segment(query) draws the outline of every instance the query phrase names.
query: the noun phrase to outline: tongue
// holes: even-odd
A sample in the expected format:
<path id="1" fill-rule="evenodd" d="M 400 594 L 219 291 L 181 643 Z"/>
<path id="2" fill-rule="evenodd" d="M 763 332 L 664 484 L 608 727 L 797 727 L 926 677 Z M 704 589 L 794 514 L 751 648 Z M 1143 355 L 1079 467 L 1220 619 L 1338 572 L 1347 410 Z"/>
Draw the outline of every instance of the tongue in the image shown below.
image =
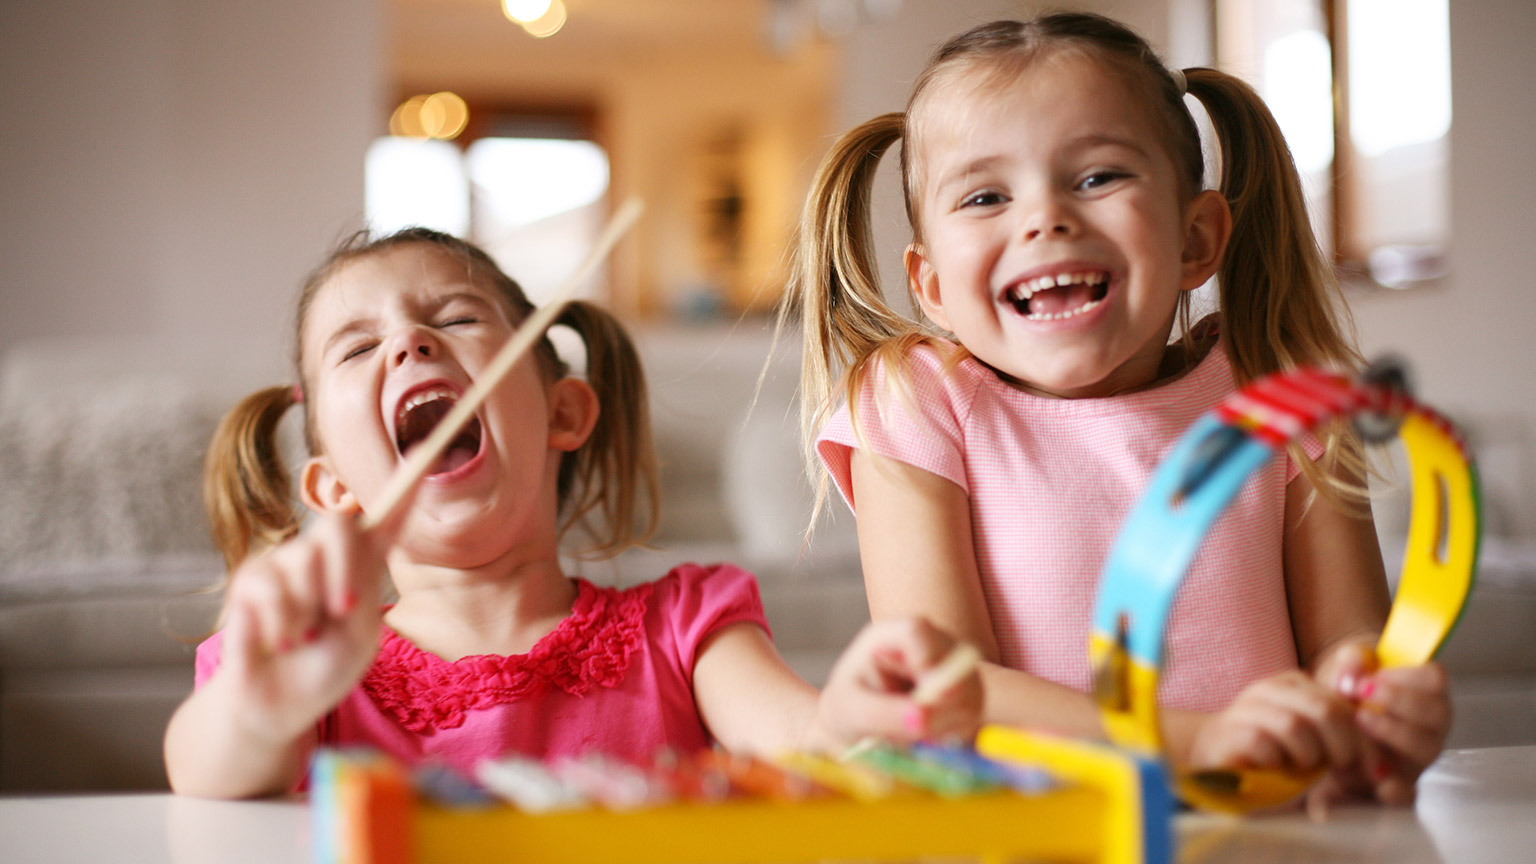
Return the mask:
<path id="1" fill-rule="evenodd" d="M 472 460 L 476 454 L 476 449 L 455 441 L 439 458 L 430 470 L 430 474 L 442 474 L 450 472 L 462 466 Z"/>
<path id="2" fill-rule="evenodd" d="M 1095 287 L 1085 284 L 1061 286 L 1036 292 L 1029 300 L 1029 314 L 1058 314 L 1082 307 L 1092 301 L 1095 295 Z"/>
<path id="3" fill-rule="evenodd" d="M 466 430 L 456 437 L 438 458 L 431 468 L 429 473 L 434 475 L 448 473 L 462 466 L 472 460 L 477 455 L 479 444 L 479 436 Z"/>

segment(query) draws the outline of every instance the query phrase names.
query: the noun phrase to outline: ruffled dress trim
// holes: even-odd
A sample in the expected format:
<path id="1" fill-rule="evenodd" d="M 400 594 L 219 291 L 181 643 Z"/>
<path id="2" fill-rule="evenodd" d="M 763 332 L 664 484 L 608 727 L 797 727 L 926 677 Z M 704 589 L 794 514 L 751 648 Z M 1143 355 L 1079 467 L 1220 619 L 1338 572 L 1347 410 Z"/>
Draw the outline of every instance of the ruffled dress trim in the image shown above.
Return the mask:
<path id="1" fill-rule="evenodd" d="M 625 590 L 597 587 L 578 577 L 578 595 L 570 615 L 522 656 L 474 655 L 451 662 L 421 649 L 385 625 L 378 656 L 360 684 L 372 701 L 403 728 L 419 734 L 462 726 L 467 711 L 536 698 L 554 688 L 579 697 L 598 686 L 610 688 L 620 684 L 645 638 L 644 618 L 654 585 L 647 583 Z"/>

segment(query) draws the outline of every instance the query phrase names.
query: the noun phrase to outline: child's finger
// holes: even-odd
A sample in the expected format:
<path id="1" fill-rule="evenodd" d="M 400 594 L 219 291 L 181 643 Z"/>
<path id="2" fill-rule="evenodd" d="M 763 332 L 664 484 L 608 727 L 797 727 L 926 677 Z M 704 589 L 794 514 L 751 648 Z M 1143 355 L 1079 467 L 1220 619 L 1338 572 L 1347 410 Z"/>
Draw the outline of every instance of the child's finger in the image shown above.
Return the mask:
<path id="1" fill-rule="evenodd" d="M 1386 714 L 1422 728 L 1444 732 L 1448 730 L 1451 723 L 1452 706 L 1446 694 L 1402 688 L 1383 682 L 1367 689 L 1372 693 L 1361 702 L 1360 713 Z"/>
<path id="2" fill-rule="evenodd" d="M 1428 727 L 1396 715 L 1364 706 L 1356 712 L 1356 721 L 1365 733 L 1386 747 L 1389 752 L 1389 763 L 1395 763 L 1395 767 L 1409 771 L 1415 776 L 1438 756 L 1443 745 L 1444 732 L 1441 728 Z"/>
<path id="3" fill-rule="evenodd" d="M 1318 680 L 1326 689 L 1352 699 L 1357 698 L 1359 684 L 1376 670 L 1379 664 L 1373 648 L 1369 642 L 1354 642 L 1341 647 L 1335 651 L 1323 667 L 1318 670 Z"/>
<path id="4" fill-rule="evenodd" d="M 1420 666 L 1391 668 L 1382 670 L 1363 680 L 1358 689 L 1361 703 L 1385 706 L 1402 706 L 1400 713 L 1419 713 L 1448 705 L 1448 679 L 1442 665 L 1431 662 Z"/>
<path id="5" fill-rule="evenodd" d="M 318 587 L 325 575 L 325 552 L 312 536 L 302 536 L 275 549 L 269 556 L 272 578 L 268 580 L 274 602 L 274 617 L 269 628 L 273 650 L 284 652 L 303 642 L 307 633 L 318 629 L 324 618 L 323 596 Z"/>
<path id="6" fill-rule="evenodd" d="M 921 617 L 879 622 L 876 626 L 887 643 L 885 647 L 904 662 L 906 672 L 914 678 L 920 677 L 936 667 L 948 657 L 957 644 L 952 637 Z"/>
<path id="7" fill-rule="evenodd" d="M 1291 692 L 1292 702 L 1290 707 L 1309 720 L 1309 730 L 1321 746 L 1323 762 L 1336 767 L 1345 767 L 1356 764 L 1360 757 L 1359 735 L 1353 723 L 1353 708 L 1349 702 L 1307 680 L 1306 686 Z"/>
<path id="8" fill-rule="evenodd" d="M 355 514 L 328 514 L 318 528 L 325 559 L 325 608 L 331 618 L 341 620 L 360 605 L 377 606 L 380 592 L 378 574 L 380 566 L 374 544 L 362 529 Z"/>
<path id="9" fill-rule="evenodd" d="M 1299 673 L 1273 679 L 1273 685 L 1261 687 L 1256 691 L 1250 720 L 1271 735 L 1284 750 L 1291 768 L 1306 771 L 1325 765 L 1347 766 L 1355 763 L 1359 756 L 1358 734 L 1354 728 L 1351 705 L 1345 700 L 1333 695 L 1308 676 Z"/>
<path id="10" fill-rule="evenodd" d="M 219 662 L 219 667 L 234 675 L 237 680 L 245 677 L 253 663 L 265 649 L 256 623 L 249 608 L 242 602 L 231 602 L 226 606 Z"/>
<path id="11" fill-rule="evenodd" d="M 284 585 L 284 567 L 288 566 L 279 557 L 292 559 L 293 555 L 279 556 L 279 549 L 270 552 L 240 569 L 231 581 L 231 608 L 239 607 L 247 616 L 255 639 L 261 650 L 269 653 L 285 650 L 285 619 L 290 613 L 286 612 L 290 605 Z"/>
<path id="12" fill-rule="evenodd" d="M 1192 756 L 1192 768 L 1285 768 L 1288 762 L 1285 750 L 1271 734 L 1240 716 L 1230 715 L 1219 720 L 1220 726 L 1213 739 L 1204 742 L 1200 752 Z"/>

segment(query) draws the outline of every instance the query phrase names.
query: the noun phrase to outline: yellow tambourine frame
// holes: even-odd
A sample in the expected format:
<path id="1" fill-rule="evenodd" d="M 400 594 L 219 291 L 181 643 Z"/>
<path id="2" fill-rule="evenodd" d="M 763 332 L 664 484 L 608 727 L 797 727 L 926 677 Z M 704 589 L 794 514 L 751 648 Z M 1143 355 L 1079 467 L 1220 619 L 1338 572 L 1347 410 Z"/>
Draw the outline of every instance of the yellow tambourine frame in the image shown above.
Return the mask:
<path id="1" fill-rule="evenodd" d="M 1459 435 L 1450 422 L 1384 381 L 1360 381 L 1311 369 L 1262 378 L 1239 391 L 1193 425 L 1155 472 L 1147 490 L 1130 513 L 1105 565 L 1089 645 L 1095 676 L 1095 692 L 1107 734 L 1115 743 L 1147 756 L 1163 752 L 1156 694 L 1162 659 L 1164 628 L 1177 588 L 1210 527 L 1253 472 L 1303 434 L 1339 416 L 1373 421 L 1371 438 L 1382 438 L 1383 420 L 1403 441 L 1410 460 L 1413 504 L 1408 543 L 1393 605 L 1375 653 L 1382 667 L 1419 665 L 1430 660 L 1454 628 L 1473 584 L 1480 534 L 1480 500 L 1477 474 Z M 1240 812 L 1279 804 L 1296 796 L 1318 778 L 1274 771 L 1222 770 L 1175 775 L 1180 797 L 1201 808 Z"/>

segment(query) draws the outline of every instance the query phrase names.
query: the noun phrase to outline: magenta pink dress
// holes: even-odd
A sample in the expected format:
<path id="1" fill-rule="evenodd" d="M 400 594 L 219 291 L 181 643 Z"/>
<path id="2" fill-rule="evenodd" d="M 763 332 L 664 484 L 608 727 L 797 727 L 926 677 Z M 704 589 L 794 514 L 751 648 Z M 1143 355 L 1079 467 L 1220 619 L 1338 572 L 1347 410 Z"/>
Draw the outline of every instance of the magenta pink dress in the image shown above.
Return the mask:
<path id="1" fill-rule="evenodd" d="M 683 564 L 659 580 L 625 589 L 600 588 L 580 578 L 571 615 L 522 656 L 479 655 L 450 662 L 420 649 L 387 627 L 382 628 L 380 652 L 362 681 L 320 724 L 321 744 L 336 746 L 368 745 L 413 766 L 430 759 L 469 773 L 481 759 L 511 753 L 541 758 L 597 752 L 645 764 L 664 746 L 688 752 L 711 744 L 692 697 L 692 671 L 699 647 L 717 630 L 743 621 L 768 629 L 754 576 L 732 565 Z M 214 634 L 197 648 L 196 685 L 201 686 L 217 669 L 221 634 Z"/>

